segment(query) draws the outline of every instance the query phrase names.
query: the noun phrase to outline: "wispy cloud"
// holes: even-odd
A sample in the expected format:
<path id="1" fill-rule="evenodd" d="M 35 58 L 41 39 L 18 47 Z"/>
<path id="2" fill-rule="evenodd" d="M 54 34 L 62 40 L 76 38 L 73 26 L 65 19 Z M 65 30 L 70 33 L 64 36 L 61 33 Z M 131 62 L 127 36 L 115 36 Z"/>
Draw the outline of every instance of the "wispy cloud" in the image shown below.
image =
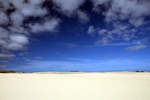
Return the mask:
<path id="1" fill-rule="evenodd" d="M 141 45 L 136 45 L 130 46 L 125 49 L 129 50 L 133 50 L 131 51 L 140 50 L 146 48 L 147 48 L 147 46 L 143 44 L 139 44 Z"/>
<path id="2" fill-rule="evenodd" d="M 64 45 L 70 48 L 74 48 L 78 47 L 78 45 L 74 43 L 63 43 Z"/>
<path id="3" fill-rule="evenodd" d="M 44 58 L 40 56 L 36 56 L 36 57 L 33 58 L 37 60 L 42 60 Z"/>
<path id="4" fill-rule="evenodd" d="M 0 53 L 0 58 L 12 58 L 16 57 L 16 56 L 12 54 Z"/>
<path id="5" fill-rule="evenodd" d="M 85 47 L 113 47 L 124 46 L 128 46 L 139 45 L 143 44 L 139 41 L 129 42 L 122 42 L 110 43 L 102 44 L 98 42 L 100 41 L 96 41 L 94 44 L 90 45 L 86 45 Z"/>
<path id="6" fill-rule="evenodd" d="M 25 56 L 29 55 L 29 52 L 25 51 L 21 52 L 20 51 L 19 56 Z"/>
<path id="7" fill-rule="evenodd" d="M 0 65 L 0 68 L 6 68 L 8 66 L 6 65 Z"/>

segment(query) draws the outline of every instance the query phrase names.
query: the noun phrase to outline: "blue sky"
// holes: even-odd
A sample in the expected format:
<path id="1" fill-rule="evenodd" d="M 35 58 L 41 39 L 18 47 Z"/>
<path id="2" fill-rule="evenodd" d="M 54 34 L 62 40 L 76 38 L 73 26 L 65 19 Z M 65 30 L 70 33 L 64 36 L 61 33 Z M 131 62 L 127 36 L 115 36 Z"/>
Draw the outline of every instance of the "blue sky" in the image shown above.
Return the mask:
<path id="1" fill-rule="evenodd" d="M 20 72 L 64 72 L 72 71 L 93 72 L 100 72 L 123 71 L 134 71 L 138 70 L 145 71 L 150 71 L 150 46 L 149 48 L 150 40 L 150 12 L 146 9 L 149 9 L 150 2 L 143 0 L 136 1 L 138 0 L 129 1 L 121 0 L 117 2 L 117 0 L 86 0 L 88 1 L 82 0 L 55 0 L 50 1 L 46 0 L 41 1 L 37 0 L 32 0 L 29 2 L 16 2 L 14 1 L 1 1 L 3 6 L 0 12 L 0 69 L 12 70 Z M 9 6 L 11 5 L 5 6 L 11 3 L 13 7 Z"/>

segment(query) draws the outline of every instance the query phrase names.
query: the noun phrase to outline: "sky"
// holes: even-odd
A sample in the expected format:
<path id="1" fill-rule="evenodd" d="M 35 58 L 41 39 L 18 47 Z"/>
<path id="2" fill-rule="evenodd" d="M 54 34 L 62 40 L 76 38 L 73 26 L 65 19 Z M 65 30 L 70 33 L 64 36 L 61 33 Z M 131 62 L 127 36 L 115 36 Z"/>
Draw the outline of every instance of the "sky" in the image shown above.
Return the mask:
<path id="1" fill-rule="evenodd" d="M 68 72 L 72 71 L 91 72 L 99 72 L 134 71 L 138 70 L 143 71 L 150 71 L 150 4 L 150 0 L 0 0 L 0 69 L 5 70 L 13 70 L 19 72 Z"/>

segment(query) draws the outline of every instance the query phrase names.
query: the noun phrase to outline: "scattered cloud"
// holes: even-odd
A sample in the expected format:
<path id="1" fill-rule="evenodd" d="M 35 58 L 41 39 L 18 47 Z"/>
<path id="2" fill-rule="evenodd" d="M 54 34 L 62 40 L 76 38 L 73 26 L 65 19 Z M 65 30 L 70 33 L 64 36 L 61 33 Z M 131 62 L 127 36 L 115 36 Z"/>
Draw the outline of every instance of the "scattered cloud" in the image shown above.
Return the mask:
<path id="1" fill-rule="evenodd" d="M 150 9 L 150 1 L 148 0 L 110 0 L 92 0 L 92 2 L 94 6 L 93 10 L 98 13 L 104 14 L 105 20 L 104 22 L 107 23 L 107 27 L 103 28 L 105 27 L 99 26 L 98 28 L 94 28 L 94 26 L 89 26 L 88 30 L 88 34 L 97 34 L 99 35 L 99 39 L 97 42 L 103 45 L 104 44 L 111 43 L 118 40 L 123 40 L 127 42 L 135 40 L 138 40 L 137 35 L 141 35 L 139 31 L 141 27 L 145 25 L 149 22 L 146 18 L 146 17 L 150 16 L 150 12 L 147 10 Z M 102 8 L 106 9 L 104 10 L 100 9 Z M 97 29 L 96 31 L 93 29 Z"/>
<path id="2" fill-rule="evenodd" d="M 100 37 L 98 38 L 100 39 L 96 40 L 95 44 L 99 45 L 103 45 L 116 44 L 116 42 L 120 42 L 120 41 L 124 43 L 128 43 L 132 44 L 135 41 L 139 41 L 144 42 L 142 41 L 147 40 L 147 37 L 143 37 L 141 40 L 140 34 L 142 36 L 143 34 L 147 34 L 145 33 L 141 34 L 140 32 L 140 28 L 136 28 L 131 26 L 131 24 L 125 24 L 119 23 L 115 23 L 113 27 L 111 29 L 105 28 L 101 28 L 101 27 L 93 29 L 94 26 L 93 25 L 91 29 L 90 27 L 92 26 L 89 26 L 88 31 L 88 35 L 90 31 L 90 34 L 97 36 L 95 37 Z"/>
<path id="3" fill-rule="evenodd" d="M 58 18 L 48 15 L 51 12 L 48 12 L 48 9 L 44 6 L 42 5 L 47 1 L 45 0 L 0 0 L 0 40 L 0 48 L 11 51 L 12 50 L 21 50 L 25 49 L 26 45 L 28 45 L 30 40 L 30 35 L 33 33 L 37 33 L 45 31 L 53 32 L 56 31 L 56 27 L 57 27 L 60 21 L 59 18 Z"/>
<path id="4" fill-rule="evenodd" d="M 48 4 L 44 5 L 48 0 L 0 0 L 0 50 L 1 48 L 7 51 L 22 50 L 30 43 L 30 36 L 34 33 L 40 33 L 44 31 L 55 32 L 56 32 L 58 26 L 61 21 L 61 17 L 58 17 L 57 14 L 52 14 L 53 12 L 49 9 L 46 7 L 52 8 L 62 14 L 71 17 L 75 15 L 77 15 L 79 19 L 82 23 L 88 22 L 90 20 L 89 16 L 87 12 L 81 10 L 80 7 L 87 1 L 85 0 L 53 0 Z M 98 43 L 103 44 L 107 44 L 115 40 L 119 40 L 130 41 L 134 39 L 137 39 L 136 35 L 138 34 L 138 29 L 143 25 L 147 24 L 147 21 L 145 17 L 150 16 L 150 11 L 149 13 L 150 5 L 150 1 L 148 0 L 95 0 L 91 0 L 94 6 L 93 10 L 104 15 L 105 19 L 105 23 L 112 24 L 112 29 L 102 28 L 103 27 L 96 28 L 92 25 L 89 26 L 88 30 L 88 34 L 92 35 L 95 34 L 99 35 L 100 39 L 99 38 Z M 100 10 L 101 6 L 107 10 Z M 127 23 L 122 23 L 123 21 L 127 21 Z M 56 6 L 54 7 L 50 7 L 49 5 L 53 6 L 54 5 Z M 75 47 L 72 45 L 70 45 L 70 47 Z"/>
<path id="5" fill-rule="evenodd" d="M 102 13 L 103 11 L 104 16 L 106 17 L 106 21 L 108 22 L 112 22 L 114 23 L 115 21 L 122 20 L 129 20 L 129 23 L 137 27 L 145 23 L 145 19 L 144 18 L 145 16 L 149 16 L 150 14 L 150 12 L 147 10 L 150 9 L 150 1 L 148 0 L 118 0 L 120 1 L 116 0 L 92 0 L 93 4 L 94 4 L 94 8 L 97 8 L 94 10 L 100 10 L 99 12 Z M 101 10 L 102 9 L 99 9 L 99 6 L 102 6 L 106 8 L 108 10 L 102 11 Z"/>
<path id="6" fill-rule="evenodd" d="M 7 50 L 17 50 L 24 49 L 26 45 L 30 43 L 30 35 L 33 33 L 39 33 L 44 31 L 55 32 L 56 32 L 58 26 L 60 22 L 60 18 L 56 17 L 55 15 L 51 15 L 52 12 L 46 6 L 51 4 L 57 6 L 55 9 L 54 7 L 54 9 L 59 11 L 65 15 L 69 16 L 75 13 L 76 13 L 78 17 L 81 22 L 87 22 L 89 19 L 88 15 L 84 12 L 78 9 L 85 1 L 86 0 L 52 0 L 52 2 L 47 2 L 47 0 L 10 0 L 0 0 L 0 7 L 1 5 L 0 14 L 0 47 Z M 51 3 L 49 4 L 43 5 L 46 3 Z M 15 40 L 15 39 L 19 39 L 20 40 Z"/>

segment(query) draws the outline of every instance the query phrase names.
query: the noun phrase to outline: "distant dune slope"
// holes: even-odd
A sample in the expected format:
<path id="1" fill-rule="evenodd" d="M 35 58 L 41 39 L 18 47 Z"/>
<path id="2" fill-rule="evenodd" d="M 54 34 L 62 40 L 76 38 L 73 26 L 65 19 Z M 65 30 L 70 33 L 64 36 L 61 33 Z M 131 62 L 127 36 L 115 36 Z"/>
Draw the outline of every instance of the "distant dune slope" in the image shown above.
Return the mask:
<path id="1" fill-rule="evenodd" d="M 20 73 L 16 73 L 0 74 L 0 100 L 150 100 L 150 73 L 127 73 L 129 72 L 123 73 L 82 73 L 76 72 L 74 73 L 46 73 L 44 74 L 40 73 L 26 74 Z"/>

